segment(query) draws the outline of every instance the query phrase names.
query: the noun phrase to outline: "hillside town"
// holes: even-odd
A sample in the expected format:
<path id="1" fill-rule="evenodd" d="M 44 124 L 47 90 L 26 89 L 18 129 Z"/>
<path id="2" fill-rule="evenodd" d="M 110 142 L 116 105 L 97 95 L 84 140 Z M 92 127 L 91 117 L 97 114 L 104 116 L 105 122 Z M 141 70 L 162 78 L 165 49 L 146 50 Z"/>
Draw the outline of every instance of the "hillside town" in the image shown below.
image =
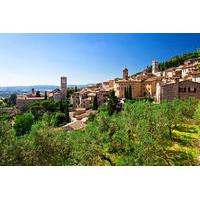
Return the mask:
<path id="1" fill-rule="evenodd" d="M 171 68 L 164 71 L 159 71 L 159 63 L 156 61 L 152 61 L 152 72 L 145 70 L 141 74 L 134 76 L 129 76 L 128 71 L 125 65 L 123 70 L 123 74 L 121 79 L 110 80 L 92 85 L 90 85 L 78 92 L 74 93 L 71 97 L 71 102 L 75 108 L 83 108 L 87 109 L 91 108 L 92 103 L 95 96 L 97 95 L 98 103 L 99 104 L 106 102 L 110 91 L 113 90 L 115 91 L 115 95 L 120 99 L 125 99 L 125 94 L 127 90 L 131 88 L 131 99 L 141 99 L 146 97 L 155 99 L 154 100 L 159 103 L 162 100 L 171 100 L 177 98 L 184 99 L 190 97 L 200 98 L 200 72 L 199 70 L 200 58 L 193 59 L 189 59 L 184 62 L 184 64 L 177 67 Z"/>
<path id="2" fill-rule="evenodd" d="M 113 80 L 105 81 L 101 83 L 91 84 L 77 91 L 73 92 L 70 96 L 70 106 L 71 104 L 70 114 L 71 122 L 63 127 L 67 130 L 74 130 L 82 128 L 86 122 L 90 114 L 95 112 L 92 108 L 94 100 L 96 97 L 98 106 L 107 102 L 111 91 L 114 90 L 115 94 L 122 104 L 126 98 L 127 91 L 129 91 L 131 99 L 135 99 L 152 98 L 155 102 L 159 103 L 163 100 L 172 100 L 175 98 L 185 99 L 191 97 L 199 99 L 200 97 L 200 73 L 199 68 L 200 62 L 200 58 L 195 58 L 191 59 L 185 60 L 184 64 L 177 67 L 173 67 L 162 71 L 159 68 L 159 61 L 152 61 L 151 70 L 146 69 L 142 72 L 136 75 L 129 76 L 128 70 L 125 65 L 123 69 L 122 78 L 117 78 Z M 60 88 L 42 93 L 33 89 L 30 94 L 18 95 L 16 101 L 16 107 L 19 108 L 27 104 L 47 99 L 55 101 L 65 100 L 67 96 L 67 76 L 60 77 Z"/>
<path id="3" fill-rule="evenodd" d="M 160 62 L 153 60 L 143 71 L 134 74 L 125 66 L 121 66 L 121 77 L 96 83 L 81 86 L 67 84 L 71 76 L 62 76 L 58 79 L 60 83 L 56 86 L 49 89 L 35 86 L 31 87 L 23 92 L 19 93 L 13 93 L 9 96 L 5 96 L 0 99 L 0 123 L 5 123 L 9 127 L 2 125 L 2 133 L 6 131 L 11 135 L 10 140 L 13 148 L 21 148 L 21 144 L 12 143 L 16 141 L 25 141 L 23 152 L 19 149 L 16 159 L 16 164 L 21 163 L 29 164 L 27 157 L 31 155 L 30 163 L 34 165 L 41 164 L 59 164 L 59 159 L 63 160 L 64 165 L 127 165 L 127 163 L 131 165 L 199 165 L 199 147 L 200 101 L 200 53 L 195 52 L 173 57 L 165 62 Z M 38 161 L 37 158 L 47 149 L 48 153 L 43 156 Z M 138 153 L 142 153 L 140 159 L 145 159 L 138 162 Z M 19 157 L 24 152 L 29 152 L 23 158 Z M 60 154 L 62 148 L 63 155 L 58 159 L 56 156 Z M 135 156 L 133 161 L 130 160 L 130 153 Z M 14 154 L 8 149 L 7 155 Z M 51 153 L 51 160 L 46 160 Z M 66 158 L 68 163 L 64 162 L 66 159 L 65 155 L 70 155 Z M 159 150 L 155 152 L 155 147 Z M 145 149 L 144 155 L 142 149 Z M 33 164 L 31 160 L 35 160 Z M 41 150 L 40 154 L 37 153 Z"/>
<path id="4" fill-rule="evenodd" d="M 91 84 L 77 92 L 73 93 L 70 98 L 70 101 L 74 108 L 85 108 L 86 110 L 91 108 L 95 96 L 97 96 L 98 105 L 106 102 L 108 97 L 111 90 L 114 90 L 117 97 L 121 99 L 125 99 L 125 90 L 131 86 L 131 91 L 132 99 L 136 99 L 140 98 L 149 97 L 154 98 L 155 102 L 160 102 L 162 100 L 170 100 L 176 97 L 182 99 L 190 97 L 200 98 L 200 72 L 199 70 L 200 58 L 196 58 L 194 59 L 185 60 L 184 64 L 177 67 L 171 68 L 164 71 L 159 71 L 159 63 L 156 61 L 152 61 L 152 69 L 151 73 L 146 70 L 139 74 L 135 76 L 129 76 L 128 69 L 124 65 L 122 78 L 117 78 L 113 80 L 105 81 L 101 83 Z M 18 107 L 19 107 L 27 103 L 31 103 L 35 101 L 43 100 L 45 97 L 57 101 L 61 99 L 66 98 L 67 90 L 67 77 L 61 77 L 61 82 L 60 89 L 56 89 L 52 91 L 45 93 L 36 92 L 33 87 L 31 94 L 19 95 L 16 102 Z"/>

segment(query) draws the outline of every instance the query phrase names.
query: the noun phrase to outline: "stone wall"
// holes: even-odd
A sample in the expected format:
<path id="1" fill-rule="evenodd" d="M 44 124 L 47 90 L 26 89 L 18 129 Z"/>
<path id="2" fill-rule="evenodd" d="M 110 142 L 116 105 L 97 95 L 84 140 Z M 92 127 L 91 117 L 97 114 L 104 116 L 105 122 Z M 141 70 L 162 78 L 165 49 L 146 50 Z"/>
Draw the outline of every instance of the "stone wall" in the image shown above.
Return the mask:
<path id="1" fill-rule="evenodd" d="M 171 100 L 175 98 L 186 99 L 190 97 L 193 97 L 197 99 L 200 99 L 200 83 L 189 81 L 191 80 L 185 80 L 187 81 L 177 82 L 172 84 L 161 86 L 161 99 L 164 100 Z"/>

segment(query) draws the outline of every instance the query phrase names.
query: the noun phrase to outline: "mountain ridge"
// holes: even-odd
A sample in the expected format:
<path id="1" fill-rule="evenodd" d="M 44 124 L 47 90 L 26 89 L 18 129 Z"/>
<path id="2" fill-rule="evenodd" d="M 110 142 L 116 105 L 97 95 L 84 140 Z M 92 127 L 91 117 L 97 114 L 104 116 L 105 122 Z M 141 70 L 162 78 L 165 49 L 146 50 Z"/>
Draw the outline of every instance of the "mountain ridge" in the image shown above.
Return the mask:
<path id="1" fill-rule="evenodd" d="M 31 92 L 31 91 L 33 87 L 36 91 L 38 90 L 42 92 L 46 91 L 50 91 L 56 89 L 56 88 L 60 88 L 60 86 L 54 85 L 31 85 L 29 86 L 0 86 L 0 96 L 7 96 L 14 93 L 18 95 L 20 95 L 26 93 Z M 75 85 L 71 84 L 67 86 L 70 87 L 68 88 L 77 86 L 77 88 L 82 88 L 86 86 L 87 85 Z"/>

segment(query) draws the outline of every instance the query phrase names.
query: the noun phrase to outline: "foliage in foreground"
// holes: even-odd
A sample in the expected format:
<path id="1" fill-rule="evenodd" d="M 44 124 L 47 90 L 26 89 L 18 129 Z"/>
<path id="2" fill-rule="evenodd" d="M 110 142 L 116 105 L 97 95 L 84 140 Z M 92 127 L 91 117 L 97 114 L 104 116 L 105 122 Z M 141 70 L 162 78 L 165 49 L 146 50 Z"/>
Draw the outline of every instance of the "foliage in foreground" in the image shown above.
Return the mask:
<path id="1" fill-rule="evenodd" d="M 193 100 L 182 101 L 177 99 L 171 102 L 164 102 L 160 104 L 155 104 L 149 101 L 125 102 L 124 111 L 118 113 L 114 112 L 111 116 L 108 112 L 105 105 L 101 106 L 96 114 L 91 117 L 85 129 L 72 132 L 66 132 L 52 127 L 49 115 L 45 113 L 41 120 L 34 124 L 29 134 L 16 137 L 12 128 L 8 123 L 1 121 L 0 128 L 0 165 L 109 165 L 113 166 L 120 165 L 129 165 L 133 166 L 150 165 L 198 165 L 199 127 L 198 123 L 199 121 L 200 106 Z"/>
<path id="2" fill-rule="evenodd" d="M 34 165 L 40 165 L 44 166 L 49 165 L 67 165 L 69 157 L 70 149 L 70 144 L 67 136 L 64 132 L 56 131 L 53 128 L 49 129 L 47 125 L 42 122 L 34 125 L 30 134 L 27 134 L 16 138 L 14 131 L 4 122 L 0 122 L 0 165 L 29 165 L 27 166 Z"/>
<path id="3" fill-rule="evenodd" d="M 99 112 L 95 119 L 89 122 L 84 132 L 80 133 L 71 134 L 72 140 L 79 140 L 80 142 L 74 144 L 76 149 L 74 158 L 76 158 L 73 164 L 84 165 L 164 165 L 197 165 L 197 155 L 190 152 L 189 150 L 197 152 L 196 151 L 197 146 L 192 146 L 188 147 L 188 151 L 180 151 L 182 156 L 178 159 L 176 151 L 172 152 L 171 148 L 175 143 L 178 145 L 176 138 L 176 133 L 174 132 L 180 123 L 186 122 L 195 110 L 195 102 L 191 100 L 185 101 L 175 100 L 172 102 L 164 102 L 161 104 L 153 104 L 148 101 L 144 101 L 132 103 L 127 102 L 123 112 L 110 116 L 105 112 Z M 198 142 L 199 134 L 197 129 L 194 134 L 197 138 L 190 138 Z M 181 148 L 185 146 L 181 144 L 183 138 L 179 140 Z M 190 139 L 189 137 L 188 142 L 189 144 Z"/>

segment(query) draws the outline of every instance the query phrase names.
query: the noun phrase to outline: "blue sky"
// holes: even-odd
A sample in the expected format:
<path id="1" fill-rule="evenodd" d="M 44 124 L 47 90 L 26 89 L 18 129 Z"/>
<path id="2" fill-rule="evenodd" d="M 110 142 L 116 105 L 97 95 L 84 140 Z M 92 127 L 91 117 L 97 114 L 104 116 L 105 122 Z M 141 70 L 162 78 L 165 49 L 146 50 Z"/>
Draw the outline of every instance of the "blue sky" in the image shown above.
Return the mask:
<path id="1" fill-rule="evenodd" d="M 103 81 L 122 76 L 122 70 L 124 65 L 126 65 L 130 74 L 143 70 L 148 65 L 155 59 L 159 61 L 163 61 L 173 56 L 194 51 L 200 46 L 200 34 L 0 34 L 0 86 L 27 85 L 43 84 L 48 85 L 58 85 L 60 80 L 59 77 L 63 75 L 67 75 L 69 84 L 83 84 Z"/>

